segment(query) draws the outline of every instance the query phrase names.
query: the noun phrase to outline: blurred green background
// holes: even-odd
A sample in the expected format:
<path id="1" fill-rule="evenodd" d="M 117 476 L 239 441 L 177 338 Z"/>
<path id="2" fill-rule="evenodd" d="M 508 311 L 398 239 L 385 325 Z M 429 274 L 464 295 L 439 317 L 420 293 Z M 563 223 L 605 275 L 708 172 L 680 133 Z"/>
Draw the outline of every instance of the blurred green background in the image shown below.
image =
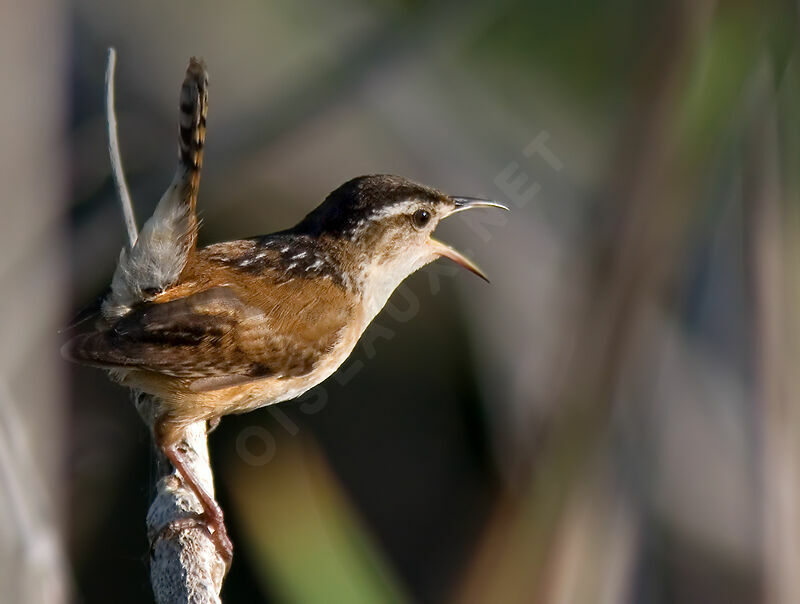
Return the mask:
<path id="1" fill-rule="evenodd" d="M 222 593 L 225 602 L 790 603 L 800 601 L 800 157 L 800 72 L 798 4 L 785 0 L 403 2 L 398 0 L 129 2 L 34 0 L 0 7 L 0 53 L 5 91 L 0 96 L 3 214 L 0 224 L 0 510 L 0 602 L 150 602 L 144 518 L 153 474 L 149 438 L 125 393 L 97 370 L 69 366 L 59 358 L 60 327 L 107 286 L 125 236 L 106 153 L 103 83 L 107 46 L 118 50 L 116 95 L 123 160 L 140 224 L 151 212 L 174 171 L 178 91 L 189 56 L 204 57 L 211 75 L 207 148 L 200 198 L 202 244 L 286 229 L 353 175 L 398 173 L 453 194 L 491 197 L 512 207 L 511 214 L 458 215 L 440 229 L 443 238 L 469 253 L 491 275 L 491 286 L 440 261 L 404 283 L 340 372 L 300 400 L 224 420 L 210 439 L 217 486 L 237 553 Z"/>

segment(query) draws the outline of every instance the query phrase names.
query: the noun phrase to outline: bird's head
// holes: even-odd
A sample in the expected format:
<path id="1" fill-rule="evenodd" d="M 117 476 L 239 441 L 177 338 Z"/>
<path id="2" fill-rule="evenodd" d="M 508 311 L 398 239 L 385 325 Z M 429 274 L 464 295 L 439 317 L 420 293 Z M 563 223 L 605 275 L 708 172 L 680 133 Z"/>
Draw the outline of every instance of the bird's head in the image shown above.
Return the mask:
<path id="1" fill-rule="evenodd" d="M 423 266 L 440 257 L 446 257 L 488 281 L 487 277 L 473 262 L 451 247 L 433 238 L 432 234 L 441 220 L 455 213 L 472 208 L 487 207 L 508 208 L 496 202 L 483 199 L 449 196 L 434 189 L 397 176 L 385 175 L 369 175 L 355 178 L 345 183 L 331 193 L 322 204 L 311 213 L 298 225 L 297 229 L 312 235 L 329 237 L 349 252 L 355 263 L 364 270 L 369 281 L 383 283 L 392 290 L 406 277 Z"/>

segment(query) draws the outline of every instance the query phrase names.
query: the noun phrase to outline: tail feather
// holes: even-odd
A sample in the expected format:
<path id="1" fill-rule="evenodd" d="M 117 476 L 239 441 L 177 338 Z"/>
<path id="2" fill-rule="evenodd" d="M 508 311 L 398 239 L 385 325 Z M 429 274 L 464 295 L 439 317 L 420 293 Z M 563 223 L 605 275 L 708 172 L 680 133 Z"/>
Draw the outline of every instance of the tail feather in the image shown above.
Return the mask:
<path id="1" fill-rule="evenodd" d="M 208 75 L 205 64 L 202 60 L 192 57 L 189 64 L 180 94 L 178 138 L 179 146 L 179 162 L 188 174 L 189 178 L 188 202 L 193 209 L 195 207 L 203 156 L 206 132 L 206 122 L 208 103 Z"/>
<path id="2" fill-rule="evenodd" d="M 180 93 L 178 133 L 179 165 L 172 183 L 159 202 L 152 217 L 146 222 L 133 249 L 122 251 L 112 282 L 111 293 L 103 303 L 103 315 L 107 318 L 122 317 L 135 305 L 152 299 L 153 295 L 175 285 L 196 247 L 198 224 L 196 208 L 206 131 L 206 120 L 208 104 L 208 75 L 205 64 L 201 59 L 191 58 Z"/>

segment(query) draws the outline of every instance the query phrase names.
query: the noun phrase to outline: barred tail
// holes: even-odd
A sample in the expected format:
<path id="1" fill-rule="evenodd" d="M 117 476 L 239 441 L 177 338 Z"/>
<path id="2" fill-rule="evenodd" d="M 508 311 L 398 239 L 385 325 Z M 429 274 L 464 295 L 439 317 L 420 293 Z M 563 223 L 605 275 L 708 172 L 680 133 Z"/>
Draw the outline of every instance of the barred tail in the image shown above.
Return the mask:
<path id="1" fill-rule="evenodd" d="M 186 201 L 189 203 L 192 213 L 196 205 L 197 193 L 199 185 L 206 131 L 206 120 L 208 104 L 208 75 L 205 64 L 202 60 L 192 57 L 186 72 L 186 76 L 181 89 L 179 109 L 179 162 L 186 172 L 188 189 Z"/>
<path id="2" fill-rule="evenodd" d="M 178 282 L 181 273 L 195 250 L 198 225 L 196 207 L 205 138 L 208 97 L 208 75 L 203 61 L 192 57 L 187 69 L 180 96 L 179 129 L 179 163 L 174 179 L 160 200 L 152 216 L 142 227 L 136 244 L 131 251 L 123 250 L 112 281 L 111 292 L 102 305 L 103 315 L 107 318 L 124 316 L 134 306 L 153 297 L 153 292 L 163 291 Z"/>

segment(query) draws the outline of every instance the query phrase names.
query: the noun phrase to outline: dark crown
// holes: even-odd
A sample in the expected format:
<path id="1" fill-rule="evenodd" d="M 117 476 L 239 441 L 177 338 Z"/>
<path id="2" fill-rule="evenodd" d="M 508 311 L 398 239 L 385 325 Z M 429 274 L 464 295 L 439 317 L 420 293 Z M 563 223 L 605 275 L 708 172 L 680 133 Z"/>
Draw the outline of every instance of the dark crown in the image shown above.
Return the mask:
<path id="1" fill-rule="evenodd" d="M 374 216 L 381 209 L 412 199 L 429 202 L 433 204 L 447 202 L 447 196 L 434 189 L 401 177 L 390 175 L 368 175 L 354 178 L 346 182 L 329 194 L 322 204 L 310 213 L 295 227 L 295 231 L 314 235 L 327 234 L 335 236 L 347 236 L 360 224 Z"/>

